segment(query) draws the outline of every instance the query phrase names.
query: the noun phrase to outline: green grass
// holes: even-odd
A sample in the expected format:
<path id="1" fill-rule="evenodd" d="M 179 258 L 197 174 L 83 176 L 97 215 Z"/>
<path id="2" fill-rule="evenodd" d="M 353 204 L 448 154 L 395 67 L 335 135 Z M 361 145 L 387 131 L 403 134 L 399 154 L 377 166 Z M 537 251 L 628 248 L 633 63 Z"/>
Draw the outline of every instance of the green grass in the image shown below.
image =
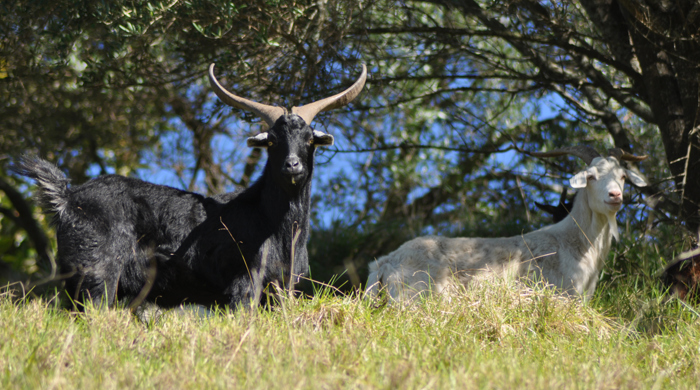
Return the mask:
<path id="1" fill-rule="evenodd" d="M 220 313 L 208 318 L 167 311 L 157 322 L 142 324 L 126 309 L 89 309 L 81 315 L 68 312 L 45 299 L 13 300 L 9 293 L 0 294 L 0 388 L 82 388 L 195 388 L 302 388 L 306 389 L 367 388 L 463 389 L 468 388 L 574 388 L 697 388 L 700 381 L 700 320 L 696 313 L 673 298 L 666 303 L 659 292 L 647 291 L 643 297 L 630 288 L 617 288 L 620 294 L 612 300 L 607 293 L 585 305 L 577 299 L 564 299 L 545 289 L 523 290 L 504 282 L 470 289 L 450 299 L 432 298 L 411 307 L 383 306 L 351 296 L 332 296 L 330 288 L 309 299 L 289 299 L 271 309 Z"/>

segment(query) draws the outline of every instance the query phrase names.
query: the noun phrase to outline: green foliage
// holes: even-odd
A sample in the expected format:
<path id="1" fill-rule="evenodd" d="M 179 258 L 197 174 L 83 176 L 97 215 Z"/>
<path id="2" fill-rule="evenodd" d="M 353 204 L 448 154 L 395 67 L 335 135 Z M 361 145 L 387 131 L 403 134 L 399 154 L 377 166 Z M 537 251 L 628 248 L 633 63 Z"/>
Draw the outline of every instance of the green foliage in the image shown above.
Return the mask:
<path id="1" fill-rule="evenodd" d="M 653 0 L 599 8 L 590 0 L 572 2 L 506 1 L 318 1 L 258 0 L 244 4 L 220 0 L 188 1 L 15 1 L 0 8 L 0 171 L 23 152 L 37 153 L 64 168 L 76 184 L 98 174 L 121 173 L 210 194 L 239 189 L 250 183 L 249 172 L 260 172 L 260 155 L 245 148 L 243 138 L 260 129 L 251 114 L 225 108 L 210 92 L 204 73 L 212 62 L 224 85 L 244 97 L 291 108 L 338 92 L 356 76 L 360 63 L 368 63 L 370 78 L 364 92 L 347 108 L 318 116 L 313 125 L 336 135 L 336 147 L 318 153 L 313 209 L 312 271 L 325 281 L 344 272 L 355 286 L 365 273 L 365 264 L 419 234 L 499 236 L 534 230 L 550 220 L 534 208 L 534 201 L 554 203 L 570 175 L 583 166 L 576 159 L 536 160 L 521 152 L 585 143 L 602 151 L 613 145 L 651 156 L 637 166 L 653 185 L 642 191 L 634 190 L 620 220 L 629 221 L 630 236 L 643 236 L 642 245 L 658 245 L 668 251 L 686 249 L 690 239 L 676 240 L 671 233 L 696 225 L 695 171 L 677 165 L 694 166 L 693 131 L 697 96 L 697 51 L 692 5 L 665 5 Z M 5 213 L 1 229 L 14 238 L 3 247 L 23 249 L 2 258 L 16 265 L 33 256 L 27 240 Z M 667 58 L 673 76 L 657 75 L 648 58 Z M 631 207 L 644 202 L 656 209 Z M 25 194 L 32 190 L 12 180 Z M 8 211 L 17 205 L 2 201 Z"/>

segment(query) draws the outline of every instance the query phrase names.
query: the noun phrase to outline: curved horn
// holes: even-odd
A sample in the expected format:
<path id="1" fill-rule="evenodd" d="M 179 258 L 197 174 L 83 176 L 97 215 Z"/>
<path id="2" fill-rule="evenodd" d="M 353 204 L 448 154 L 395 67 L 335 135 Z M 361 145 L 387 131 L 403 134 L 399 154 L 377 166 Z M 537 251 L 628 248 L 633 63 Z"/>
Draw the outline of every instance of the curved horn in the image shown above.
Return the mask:
<path id="1" fill-rule="evenodd" d="M 582 159 L 588 166 L 594 158 L 601 156 L 595 149 L 585 145 L 578 145 L 573 147 L 568 147 L 556 149 L 548 152 L 527 152 L 531 155 L 537 157 L 554 157 L 571 154 L 578 157 Z"/>
<path id="2" fill-rule="evenodd" d="M 235 95 L 223 88 L 219 83 L 214 74 L 215 63 L 212 63 L 209 68 L 209 79 L 212 87 L 217 96 L 227 105 L 251 112 L 265 121 L 271 128 L 279 117 L 286 114 L 286 110 L 285 108 L 258 103 Z"/>
<path id="3" fill-rule="evenodd" d="M 308 125 L 319 112 L 326 111 L 344 106 L 351 102 L 361 91 L 364 86 L 367 76 L 367 71 L 366 66 L 362 63 L 362 72 L 360 76 L 354 84 L 343 92 L 327 98 L 298 107 L 293 107 L 291 112 L 299 115 Z"/>
<path id="4" fill-rule="evenodd" d="M 616 158 L 621 161 L 622 160 L 635 162 L 639 162 L 644 160 L 649 156 L 645 155 L 639 156 L 628 153 L 623 150 L 619 148 L 612 148 L 608 150 L 608 155 Z"/>

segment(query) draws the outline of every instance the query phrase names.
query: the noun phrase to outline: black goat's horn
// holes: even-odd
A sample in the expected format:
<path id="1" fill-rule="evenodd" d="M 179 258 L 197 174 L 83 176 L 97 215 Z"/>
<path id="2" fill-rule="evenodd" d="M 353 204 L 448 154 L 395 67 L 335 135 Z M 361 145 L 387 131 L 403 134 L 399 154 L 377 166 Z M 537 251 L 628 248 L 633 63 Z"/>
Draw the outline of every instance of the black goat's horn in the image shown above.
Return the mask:
<path id="1" fill-rule="evenodd" d="M 367 71 L 366 66 L 362 63 L 362 71 L 360 76 L 351 87 L 340 93 L 330 97 L 298 107 L 293 107 L 291 111 L 301 117 L 309 125 L 317 114 L 323 111 L 326 111 L 344 106 L 351 102 L 356 97 L 357 97 L 363 88 L 367 77 Z"/>
<path id="2" fill-rule="evenodd" d="M 269 127 L 272 127 L 278 118 L 288 112 L 285 108 L 258 103 L 235 95 L 228 91 L 220 85 L 214 74 L 214 68 L 215 64 L 212 63 L 209 68 L 209 79 L 215 93 L 225 104 L 244 110 L 252 112 L 261 118 L 267 123 Z M 359 95 L 364 86 L 367 76 L 366 66 L 363 64 L 361 74 L 357 81 L 348 89 L 336 95 L 302 106 L 292 108 L 292 113 L 299 115 L 308 125 L 319 112 L 331 110 L 346 105 Z"/>
<path id="3" fill-rule="evenodd" d="M 265 121 L 269 127 L 272 127 L 278 118 L 286 114 L 286 109 L 281 107 L 273 106 L 255 102 L 238 96 L 231 93 L 220 85 L 214 74 L 215 63 L 212 63 L 209 68 L 209 80 L 217 96 L 227 105 L 251 112 L 253 113 Z"/>

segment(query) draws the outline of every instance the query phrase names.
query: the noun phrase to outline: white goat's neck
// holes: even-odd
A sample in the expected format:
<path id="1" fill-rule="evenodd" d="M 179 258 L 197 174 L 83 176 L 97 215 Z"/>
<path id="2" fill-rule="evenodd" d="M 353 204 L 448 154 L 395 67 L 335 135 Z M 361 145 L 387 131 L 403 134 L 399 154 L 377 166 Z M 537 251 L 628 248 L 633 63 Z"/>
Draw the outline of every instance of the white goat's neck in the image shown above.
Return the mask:
<path id="1" fill-rule="evenodd" d="M 573 235 L 580 242 L 582 250 L 594 263 L 596 269 L 601 270 L 611 247 L 612 237 L 618 238 L 618 231 L 615 213 L 608 214 L 595 213 L 589 205 L 588 192 L 584 189 L 578 191 L 574 202 L 574 206 L 570 214 L 563 222 L 565 225 L 565 229 L 571 231 Z"/>

